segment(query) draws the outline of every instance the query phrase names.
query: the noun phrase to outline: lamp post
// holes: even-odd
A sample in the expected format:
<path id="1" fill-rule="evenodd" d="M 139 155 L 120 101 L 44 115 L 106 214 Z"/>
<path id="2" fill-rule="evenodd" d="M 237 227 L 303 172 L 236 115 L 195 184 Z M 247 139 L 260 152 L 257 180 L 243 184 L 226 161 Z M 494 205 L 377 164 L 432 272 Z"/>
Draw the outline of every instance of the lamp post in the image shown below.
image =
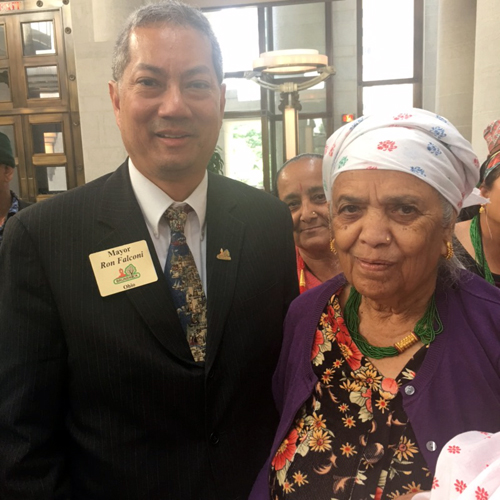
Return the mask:
<path id="1" fill-rule="evenodd" d="M 299 92 L 310 88 L 324 81 L 331 75 L 335 74 L 335 70 L 332 66 L 328 66 L 328 57 L 320 54 L 317 50 L 307 49 L 292 49 L 262 53 L 259 58 L 253 61 L 253 71 L 245 73 L 245 77 L 255 82 L 264 88 L 280 93 L 281 100 L 279 107 L 283 115 L 283 135 L 285 160 L 290 159 L 298 154 L 298 113 L 302 108 L 299 97 Z M 285 80 L 282 84 L 269 81 L 269 76 L 279 76 L 283 78 L 290 77 L 302 76 L 310 72 L 317 72 L 318 74 L 300 83 Z"/>

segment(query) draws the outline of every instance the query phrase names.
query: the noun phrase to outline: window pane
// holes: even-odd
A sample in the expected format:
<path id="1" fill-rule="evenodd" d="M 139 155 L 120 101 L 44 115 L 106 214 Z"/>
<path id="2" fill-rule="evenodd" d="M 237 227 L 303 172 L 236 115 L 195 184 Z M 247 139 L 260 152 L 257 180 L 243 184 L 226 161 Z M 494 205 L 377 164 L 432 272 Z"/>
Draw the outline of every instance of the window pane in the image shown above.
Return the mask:
<path id="1" fill-rule="evenodd" d="M 272 8 L 273 20 L 273 39 L 274 45 L 273 50 L 294 49 L 300 48 L 305 49 L 317 49 L 321 55 L 325 53 L 325 3 L 309 3 L 307 4 L 277 6 Z"/>
<path id="2" fill-rule="evenodd" d="M 0 101 L 11 101 L 10 83 L 9 78 L 9 73 L 8 69 L 4 68 L 6 69 L 0 69 Z"/>
<path id="3" fill-rule="evenodd" d="M 5 38 L 5 27 L 4 25 L 0 25 L 0 58 L 4 58 L 7 57 L 7 50 Z"/>
<path id="4" fill-rule="evenodd" d="M 37 98 L 60 98 L 59 90 L 59 86 L 57 70 L 57 66 L 43 66 L 41 67 L 36 67 L 26 68 L 28 93 L 28 99 Z"/>
<path id="5" fill-rule="evenodd" d="M 17 161 L 17 149 L 15 140 L 14 129 L 14 125 L 0 125 L 0 133 L 5 134 L 9 139 L 12 147 L 13 155 Z M 19 195 L 20 194 L 19 185 L 18 174 L 18 170 L 16 167 L 12 181 L 10 183 L 10 189 L 14 192 Z"/>
<path id="6" fill-rule="evenodd" d="M 30 56 L 48 54 L 55 54 L 55 44 L 53 22 L 51 21 L 43 21 L 45 22 L 40 22 L 22 23 L 23 49 L 24 56 Z"/>
<path id="7" fill-rule="evenodd" d="M 54 194 L 66 191 L 67 189 L 66 170 L 65 166 L 51 166 L 47 167 L 36 167 L 36 175 L 37 195 L 41 195 Z"/>
<path id="8" fill-rule="evenodd" d="M 258 13 L 256 7 L 246 7 L 244 8 L 229 8 L 218 11 L 210 12 L 205 13 L 220 44 L 223 57 L 224 72 L 247 71 L 252 70 L 252 61 L 259 57 L 258 24 Z"/>
<path id="9" fill-rule="evenodd" d="M 369 115 L 379 113 L 396 112 L 413 106 L 413 84 L 404 84 L 402 85 L 394 85 L 367 87 L 363 88 L 363 115 Z"/>
<path id="10" fill-rule="evenodd" d="M 326 142 L 326 124 L 324 120 L 320 118 L 314 118 L 316 119 L 299 120 L 299 154 L 306 153 L 314 153 L 323 155 Z"/>
<path id="11" fill-rule="evenodd" d="M 224 120 L 218 144 L 222 147 L 225 165 L 224 168 L 226 176 L 243 182 L 249 185 L 263 189 L 262 133 L 261 132 L 261 119 L 232 120 Z"/>
<path id="12" fill-rule="evenodd" d="M 414 0 L 363 0 L 363 81 L 373 81 L 406 78 L 413 78 L 414 5 Z"/>
<path id="13" fill-rule="evenodd" d="M 64 145 L 62 129 L 62 123 L 45 123 L 43 124 L 32 125 L 34 153 L 37 154 L 41 154 L 64 153 Z"/>
<path id="14" fill-rule="evenodd" d="M 246 79 L 236 78 L 229 78 L 224 80 L 226 87 L 226 104 L 225 111 L 252 111 L 259 110 L 261 106 L 260 100 L 261 96 L 260 87 L 257 83 Z"/>

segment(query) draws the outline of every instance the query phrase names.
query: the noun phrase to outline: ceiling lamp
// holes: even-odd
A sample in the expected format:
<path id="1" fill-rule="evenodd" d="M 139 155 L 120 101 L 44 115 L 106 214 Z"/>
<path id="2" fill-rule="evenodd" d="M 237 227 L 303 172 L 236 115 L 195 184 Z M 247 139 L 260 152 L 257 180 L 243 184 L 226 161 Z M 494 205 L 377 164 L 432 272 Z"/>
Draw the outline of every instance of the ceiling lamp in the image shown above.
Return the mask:
<path id="1" fill-rule="evenodd" d="M 326 55 L 321 55 L 317 50 L 309 49 L 292 49 L 288 50 L 279 50 L 260 54 L 259 58 L 253 61 L 253 71 L 245 73 L 245 77 L 255 82 L 262 87 L 275 92 L 280 92 L 281 101 L 279 107 L 283 114 L 284 161 L 290 159 L 298 154 L 298 112 L 302 109 L 299 98 L 299 91 L 308 89 L 324 81 L 331 75 L 335 74 L 335 70 L 332 66 L 328 66 L 328 59 Z M 305 77 L 306 79 L 297 83 L 293 81 L 287 81 L 287 77 L 291 78 Z M 306 77 L 306 73 L 317 72 L 316 76 Z"/>

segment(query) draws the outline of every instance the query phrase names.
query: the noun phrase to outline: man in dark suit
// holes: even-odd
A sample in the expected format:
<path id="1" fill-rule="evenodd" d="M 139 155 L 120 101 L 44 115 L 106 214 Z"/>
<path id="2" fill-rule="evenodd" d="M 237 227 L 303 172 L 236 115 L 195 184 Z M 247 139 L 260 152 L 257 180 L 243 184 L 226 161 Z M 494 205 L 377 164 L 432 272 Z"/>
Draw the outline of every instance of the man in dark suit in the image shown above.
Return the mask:
<path id="1" fill-rule="evenodd" d="M 146 500 L 165 499 L 222 500 L 245 499 L 271 445 L 277 419 L 271 393 L 271 377 L 280 351 L 282 320 L 297 291 L 291 221 L 287 207 L 266 193 L 205 171 L 222 123 L 224 103 L 220 49 L 203 14 L 178 2 L 141 7 L 130 19 L 116 46 L 110 92 L 116 119 L 130 158 L 113 173 L 27 210 L 10 220 L 0 255 L 0 499 Z M 171 209 L 186 222 L 178 226 L 168 217 Z"/>
<path id="2" fill-rule="evenodd" d="M 11 144 L 8 136 L 0 132 L 0 246 L 2 242 L 4 230 L 7 221 L 19 211 L 29 205 L 29 203 L 24 202 L 18 198 L 16 194 L 9 188 L 14 175 L 14 170 L 16 166 Z"/>

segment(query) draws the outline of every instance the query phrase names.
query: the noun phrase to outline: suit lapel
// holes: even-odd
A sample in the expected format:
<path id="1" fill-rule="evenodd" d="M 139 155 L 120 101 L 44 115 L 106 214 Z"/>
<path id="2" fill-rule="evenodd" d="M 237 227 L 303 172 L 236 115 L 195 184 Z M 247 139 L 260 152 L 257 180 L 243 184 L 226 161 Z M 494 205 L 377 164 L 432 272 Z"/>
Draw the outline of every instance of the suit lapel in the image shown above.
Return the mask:
<path id="1" fill-rule="evenodd" d="M 213 174 L 209 174 L 207 208 L 207 253 L 206 257 L 207 275 L 207 304 L 208 324 L 206 370 L 208 372 L 213 364 L 222 336 L 226 319 L 231 308 L 241 255 L 245 224 L 234 216 L 234 210 L 237 204 L 226 184 L 225 179 Z M 223 260 L 216 257 L 222 251 L 228 250 L 231 260 Z"/>
<path id="2" fill-rule="evenodd" d="M 176 312 L 170 292 L 140 208 L 136 200 L 129 178 L 127 161 L 118 170 L 109 177 L 103 189 L 103 195 L 98 220 L 107 227 L 107 233 L 99 243 L 96 251 L 104 250 L 140 240 L 146 240 L 158 277 L 156 282 L 123 292 L 129 299 L 157 339 L 164 347 L 185 362 L 189 360 L 194 365 L 187 341 Z"/>

